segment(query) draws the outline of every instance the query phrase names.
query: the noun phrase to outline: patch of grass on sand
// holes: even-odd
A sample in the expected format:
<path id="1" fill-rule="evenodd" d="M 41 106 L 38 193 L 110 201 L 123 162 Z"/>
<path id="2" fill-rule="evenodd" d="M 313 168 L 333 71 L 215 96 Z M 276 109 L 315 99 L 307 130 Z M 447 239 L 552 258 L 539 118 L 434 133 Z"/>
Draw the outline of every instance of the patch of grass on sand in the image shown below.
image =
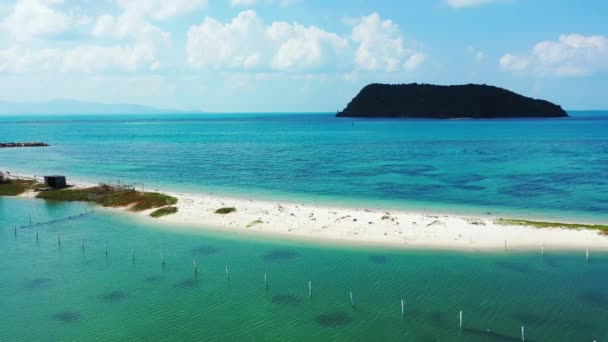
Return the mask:
<path id="1" fill-rule="evenodd" d="M 265 222 L 260 219 L 256 219 L 258 220 L 255 220 L 249 223 L 246 227 L 249 228 L 255 225 L 262 224 Z"/>
<path id="2" fill-rule="evenodd" d="M 223 207 L 225 208 L 220 208 L 215 211 L 216 214 L 221 214 L 223 215 L 231 213 L 236 211 L 236 208 L 234 207 Z"/>
<path id="3" fill-rule="evenodd" d="M 151 213 L 150 214 L 151 217 L 157 218 L 169 215 L 174 214 L 178 212 L 178 208 L 173 206 L 168 206 L 170 207 L 166 207 L 160 208 L 156 210 Z"/>
<path id="4" fill-rule="evenodd" d="M 132 211 L 140 211 L 172 205 L 177 203 L 177 199 L 171 196 L 154 192 L 140 192 L 131 188 L 110 186 L 105 184 L 100 184 L 99 186 L 86 188 L 74 189 L 52 190 L 41 192 L 37 195 L 38 198 L 55 201 L 81 201 L 97 203 L 105 207 L 128 207 Z"/>
<path id="5" fill-rule="evenodd" d="M 22 194 L 29 190 L 32 190 L 36 188 L 41 185 L 39 183 L 33 180 L 20 180 L 12 179 L 0 184 L 0 196 L 17 196 Z"/>
<path id="6" fill-rule="evenodd" d="M 538 228 L 553 228 L 576 229 L 586 229 L 599 230 L 603 235 L 608 235 L 608 225 L 595 225 L 585 224 L 563 223 L 551 222 L 533 221 L 513 219 L 505 219 L 501 218 L 494 221 L 497 224 L 503 225 L 507 225 L 528 226 Z"/>

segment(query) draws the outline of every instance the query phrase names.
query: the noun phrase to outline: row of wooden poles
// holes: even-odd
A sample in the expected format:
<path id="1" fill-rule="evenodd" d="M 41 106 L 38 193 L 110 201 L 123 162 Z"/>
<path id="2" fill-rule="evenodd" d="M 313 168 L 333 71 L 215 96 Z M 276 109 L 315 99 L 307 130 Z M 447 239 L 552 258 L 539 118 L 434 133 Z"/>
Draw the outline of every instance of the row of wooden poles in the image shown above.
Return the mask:
<path id="1" fill-rule="evenodd" d="M 401 317 L 405 318 L 406 300 L 402 298 L 400 302 L 401 306 Z M 349 292 L 350 303 L 352 308 L 355 309 L 355 302 L 352 288 Z M 459 322 L 459 328 L 463 330 L 463 312 L 461 309 L 458 314 Z M 264 273 L 264 287 L 267 292 L 268 290 L 269 279 L 267 273 Z M 193 258 L 193 270 L 195 277 L 198 273 L 198 269 L 197 260 Z M 312 299 L 312 281 L 308 281 L 308 296 Z M 162 250 L 160 253 L 161 263 L 163 269 L 165 266 L 165 256 Z M 525 327 L 521 325 L 521 340 L 525 342 Z M 226 264 L 225 269 L 226 280 L 230 279 L 229 267 Z M 104 253 L 107 258 L 108 255 L 108 245 L 107 241 L 104 245 Z M 135 262 L 135 249 L 131 247 L 131 257 L 133 262 Z M 57 233 L 57 240 L 58 246 L 61 246 L 61 233 Z M 590 259 L 590 253 L 588 247 L 585 254 L 587 263 Z M 84 254 L 85 251 L 85 243 L 86 239 L 83 239 L 81 247 Z M 39 241 L 39 232 L 36 230 L 36 241 Z M 541 255 L 544 255 L 544 245 L 541 249 Z M 17 237 L 17 227 L 15 227 L 14 233 Z M 507 244 L 505 240 L 505 252 L 507 249 Z"/>
<path id="2" fill-rule="evenodd" d="M 63 221 L 71 220 L 79 218 L 95 212 L 94 210 L 84 210 L 82 213 L 75 215 L 70 216 L 48 221 L 38 222 L 34 224 L 32 220 L 32 215 L 30 214 L 28 215 L 29 223 L 28 225 L 24 225 L 20 226 L 21 229 L 30 228 L 37 226 L 46 225 Z M 17 228 L 17 226 L 15 226 L 15 231 Z"/>
<path id="3" fill-rule="evenodd" d="M 590 258 L 590 253 L 589 248 L 586 248 L 585 253 L 585 257 L 587 262 L 589 262 Z M 544 245 L 541 245 L 540 250 L 541 255 L 545 256 L 544 255 Z M 507 240 L 505 240 L 504 243 L 504 249 L 506 253 L 507 251 Z"/>
<path id="4" fill-rule="evenodd" d="M 586 248 L 585 252 L 585 256 L 586 262 L 590 262 L 590 252 L 589 248 Z M 58 244 L 61 245 L 61 240 L 60 233 L 58 233 L 57 236 Z M 544 255 L 545 249 L 544 251 L 544 246 L 541 246 L 540 251 L 541 255 L 545 256 Z M 16 238 L 17 234 L 17 226 L 15 226 L 14 229 L 14 235 Z M 39 236 L 39 234 L 37 230 L 36 232 L 36 239 L 38 242 Z M 505 239 L 505 245 L 504 243 L 505 249 L 505 253 L 507 250 L 507 242 Z M 82 246 L 83 252 L 84 250 L 84 242 L 85 240 L 83 238 Z M 105 248 L 106 256 L 107 254 L 107 244 L 106 242 Z M 88 213 L 92 213 L 92 210 L 91 212 Z M 30 225 L 31 227 L 31 222 Z M 162 252 L 161 255 L 162 257 Z"/>
<path id="5" fill-rule="evenodd" d="M 405 299 L 401 299 L 400 303 L 401 305 L 401 317 L 405 319 L 405 313 L 406 303 Z M 355 303 L 352 289 L 350 289 L 349 292 L 350 303 L 352 308 L 355 309 Z M 459 328 L 462 329 L 463 327 L 463 313 L 462 309 L 459 313 Z M 198 273 L 198 269 L 197 260 L 193 258 L 193 271 L 196 276 Z M 267 292 L 268 290 L 268 274 L 264 272 L 264 287 Z M 308 281 L 308 296 L 312 299 L 312 281 Z M 160 255 L 162 268 L 165 266 L 165 257 L 163 252 L 161 250 Z M 226 264 L 225 269 L 226 280 L 230 279 L 229 267 Z M 525 329 L 523 325 L 521 328 L 521 337 L 522 341 L 525 341 Z M 105 256 L 108 256 L 108 246 L 107 241 L 104 245 L 104 252 Z M 131 247 L 131 253 L 132 261 L 135 262 L 135 249 Z M 59 232 L 57 236 L 58 245 L 61 246 L 61 235 Z M 85 238 L 82 241 L 82 247 L 83 253 L 85 250 Z M 37 231 L 36 236 L 37 241 L 39 236 Z M 587 259 L 589 254 L 587 249 Z"/>

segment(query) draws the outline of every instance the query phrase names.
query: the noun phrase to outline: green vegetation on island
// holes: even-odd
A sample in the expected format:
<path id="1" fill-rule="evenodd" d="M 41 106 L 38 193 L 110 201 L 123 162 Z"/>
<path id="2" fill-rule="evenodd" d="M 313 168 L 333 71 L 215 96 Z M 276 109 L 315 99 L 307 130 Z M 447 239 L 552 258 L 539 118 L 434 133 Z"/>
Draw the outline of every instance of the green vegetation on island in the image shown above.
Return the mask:
<path id="1" fill-rule="evenodd" d="M 0 182 L 0 196 L 17 196 L 22 194 L 30 190 L 34 190 L 41 184 L 33 180 L 9 179 L 4 182 Z"/>
<path id="2" fill-rule="evenodd" d="M 225 208 L 220 208 L 215 211 L 216 214 L 221 214 L 223 215 L 231 213 L 236 211 L 236 208 L 232 207 L 223 207 Z"/>
<path id="3" fill-rule="evenodd" d="M 551 228 L 574 229 L 586 229 L 597 230 L 604 235 L 608 235 L 608 225 L 601 225 L 583 224 L 569 223 L 547 222 L 537 221 L 533 221 L 517 219 L 507 219 L 501 218 L 494 221 L 497 224 L 501 225 L 505 225 L 528 226 L 538 228 Z"/>
<path id="4" fill-rule="evenodd" d="M 150 217 L 158 218 L 169 215 L 174 214 L 178 212 L 178 208 L 173 206 L 170 206 L 166 207 L 160 208 L 150 213 Z"/>
<path id="5" fill-rule="evenodd" d="M 343 111 L 337 113 L 337 117 L 418 118 L 433 118 L 437 119 L 470 118 L 486 119 L 497 118 L 532 118 L 567 117 L 568 115 L 560 106 L 544 100 L 529 98 L 505 89 L 487 85 L 473 84 L 449 86 L 411 83 L 413 84 L 370 84 L 362 89 Z"/>
<path id="6" fill-rule="evenodd" d="M 140 192 L 131 187 L 123 186 L 112 186 L 105 184 L 101 184 L 98 186 L 86 188 L 71 189 L 51 190 L 41 192 L 35 197 L 47 200 L 60 201 L 81 201 L 97 203 L 105 207 L 128 207 L 132 211 L 140 211 L 173 205 L 177 203 L 177 199 L 171 196 L 154 192 Z"/>

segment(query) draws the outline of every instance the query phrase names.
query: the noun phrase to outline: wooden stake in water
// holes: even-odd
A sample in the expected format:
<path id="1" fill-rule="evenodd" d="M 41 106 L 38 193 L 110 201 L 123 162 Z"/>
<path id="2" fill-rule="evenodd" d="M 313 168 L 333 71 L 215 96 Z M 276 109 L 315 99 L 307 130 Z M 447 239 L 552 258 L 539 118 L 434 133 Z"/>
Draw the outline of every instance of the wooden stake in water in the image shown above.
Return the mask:
<path id="1" fill-rule="evenodd" d="M 354 308 L 354 301 L 353 297 L 352 288 L 349 292 L 350 296 L 351 307 Z"/>
<path id="2" fill-rule="evenodd" d="M 61 244 L 61 240 L 60 233 L 57 234 L 58 240 L 58 245 L 60 248 Z"/>
<path id="3" fill-rule="evenodd" d="M 32 225 L 32 221 L 31 214 L 29 214 L 29 224 L 30 228 Z"/>
<path id="4" fill-rule="evenodd" d="M 309 297 L 312 297 L 312 284 L 310 280 L 308 283 L 309 293 Z"/>
<path id="5" fill-rule="evenodd" d="M 164 254 L 161 250 L 161 264 L 164 269 L 165 263 L 165 261 Z"/>
<path id="6" fill-rule="evenodd" d="M 544 256 L 544 246 L 545 245 L 541 246 L 541 255 Z"/>
<path id="7" fill-rule="evenodd" d="M 193 265 L 194 273 L 196 276 L 197 272 L 197 264 L 196 259 L 193 260 Z"/>
<path id="8" fill-rule="evenodd" d="M 36 234 L 36 240 L 38 243 L 39 239 L 39 232 L 37 229 Z"/>
<path id="9" fill-rule="evenodd" d="M 267 275 L 267 273 L 264 273 L 264 282 L 265 290 L 268 290 Z"/>
<path id="10" fill-rule="evenodd" d="M 135 262 L 134 249 L 134 248 L 131 249 L 132 258 L 133 264 Z"/>
<path id="11" fill-rule="evenodd" d="M 85 251 L 85 239 L 83 239 L 82 242 L 82 250 L 84 254 Z"/>
<path id="12" fill-rule="evenodd" d="M 463 311 L 461 311 L 463 310 L 459 311 L 459 328 L 462 329 L 463 325 Z"/>
<path id="13" fill-rule="evenodd" d="M 589 250 L 587 247 L 586 252 L 586 262 L 589 262 Z"/>
<path id="14" fill-rule="evenodd" d="M 14 237 L 17 237 L 17 228 L 18 227 L 14 226 Z"/>
<path id="15" fill-rule="evenodd" d="M 226 279 L 229 280 L 229 272 L 228 265 L 225 266 Z"/>
<path id="16" fill-rule="evenodd" d="M 525 342 L 525 337 L 524 326 L 521 327 L 521 332 L 522 342 Z"/>
<path id="17" fill-rule="evenodd" d="M 404 316 L 405 303 L 404 299 L 401 299 L 401 314 L 403 318 Z"/>

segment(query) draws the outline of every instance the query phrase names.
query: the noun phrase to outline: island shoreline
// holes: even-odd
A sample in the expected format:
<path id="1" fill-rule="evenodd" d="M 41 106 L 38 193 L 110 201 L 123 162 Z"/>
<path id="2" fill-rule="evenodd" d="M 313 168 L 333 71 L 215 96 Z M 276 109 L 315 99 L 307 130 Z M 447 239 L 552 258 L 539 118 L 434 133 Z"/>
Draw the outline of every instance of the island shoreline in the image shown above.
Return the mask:
<path id="1" fill-rule="evenodd" d="M 166 191 L 162 193 L 178 198 L 177 213 L 157 218 L 150 218 L 151 209 L 132 214 L 149 222 L 159 223 L 169 229 L 199 230 L 234 233 L 239 236 L 265 237 L 300 241 L 322 245 L 341 245 L 398 249 L 415 249 L 487 251 L 492 252 L 503 250 L 578 250 L 588 248 L 596 250 L 608 250 L 608 236 L 600 234 L 599 230 L 555 228 L 538 228 L 522 225 L 498 224 L 497 221 L 505 217 L 462 215 L 396 210 L 349 208 L 296 203 L 285 201 L 274 201 L 231 197 L 218 195 Z M 82 182 L 72 182 L 76 188 L 90 187 L 96 184 Z M 223 214 L 215 213 L 220 208 L 236 208 L 234 212 Z M 12 177 L 33 177 L 23 174 L 11 174 Z M 35 197 L 35 193 L 29 192 L 20 196 Z M 110 210 L 126 211 L 124 207 Z"/>

